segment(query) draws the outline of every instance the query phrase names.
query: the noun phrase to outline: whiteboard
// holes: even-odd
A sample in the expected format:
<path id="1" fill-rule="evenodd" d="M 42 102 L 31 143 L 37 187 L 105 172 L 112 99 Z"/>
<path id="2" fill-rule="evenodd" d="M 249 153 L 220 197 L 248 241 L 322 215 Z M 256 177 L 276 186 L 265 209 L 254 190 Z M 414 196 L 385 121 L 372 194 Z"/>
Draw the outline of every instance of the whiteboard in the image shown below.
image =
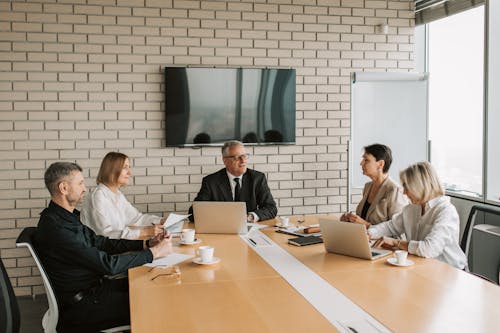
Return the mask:
<path id="1" fill-rule="evenodd" d="M 364 72 L 351 74 L 351 134 L 349 152 L 349 166 L 350 188 L 362 188 L 370 179 L 362 174 L 360 163 L 363 152 L 363 147 L 375 143 L 385 144 L 391 148 L 393 159 L 389 174 L 395 181 L 399 182 L 399 172 L 411 164 L 420 161 L 428 160 L 428 138 L 427 113 L 428 75 L 420 73 L 368 73 Z"/>

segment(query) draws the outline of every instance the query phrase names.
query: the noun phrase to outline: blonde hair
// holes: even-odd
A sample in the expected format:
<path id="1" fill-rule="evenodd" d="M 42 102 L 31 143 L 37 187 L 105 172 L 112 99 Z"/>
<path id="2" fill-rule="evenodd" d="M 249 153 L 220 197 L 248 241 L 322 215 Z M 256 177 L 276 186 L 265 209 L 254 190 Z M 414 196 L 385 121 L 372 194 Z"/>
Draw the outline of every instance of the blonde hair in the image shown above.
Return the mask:
<path id="1" fill-rule="evenodd" d="M 103 159 L 100 166 L 96 181 L 97 185 L 102 183 L 106 185 L 115 185 L 121 173 L 124 166 L 125 162 L 128 158 L 128 156 L 122 153 L 116 152 L 109 152 Z"/>
<path id="2" fill-rule="evenodd" d="M 429 162 L 419 162 L 408 167 L 404 170 L 400 172 L 400 178 L 402 186 L 416 198 L 420 203 L 424 203 L 436 197 L 444 195 L 444 190 L 435 170 Z"/>

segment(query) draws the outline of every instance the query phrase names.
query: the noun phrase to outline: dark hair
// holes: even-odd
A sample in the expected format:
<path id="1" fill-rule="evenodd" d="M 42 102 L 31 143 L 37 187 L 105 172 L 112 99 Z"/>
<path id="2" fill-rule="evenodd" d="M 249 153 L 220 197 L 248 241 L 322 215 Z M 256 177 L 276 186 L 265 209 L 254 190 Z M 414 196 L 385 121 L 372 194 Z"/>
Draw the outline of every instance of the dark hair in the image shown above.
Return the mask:
<path id="1" fill-rule="evenodd" d="M 52 196 L 57 193 L 59 183 L 69 176 L 70 176 L 73 171 L 77 171 L 82 172 L 82 168 L 78 164 L 70 162 L 56 162 L 51 164 L 45 172 L 44 177 L 45 184 L 49 192 Z"/>
<path id="2" fill-rule="evenodd" d="M 204 132 L 200 132 L 202 133 L 199 133 L 194 137 L 193 142 L 195 144 L 211 143 L 211 139 L 210 135 Z"/>
<path id="3" fill-rule="evenodd" d="M 125 163 L 126 159 L 128 159 L 128 156 L 122 153 L 116 152 L 109 152 L 103 159 L 100 166 L 96 180 L 97 184 L 113 185 L 116 183 Z"/>
<path id="4" fill-rule="evenodd" d="M 248 132 L 242 139 L 242 141 L 245 143 L 258 143 L 259 141 L 256 133 L 254 132 Z"/>
<path id="5" fill-rule="evenodd" d="M 383 171 L 384 174 L 388 172 L 390 167 L 392 163 L 392 153 L 390 148 L 389 147 L 382 144 L 374 144 L 366 146 L 364 148 L 365 153 L 369 154 L 375 157 L 376 161 L 384 160 L 384 164 Z"/>
<path id="6" fill-rule="evenodd" d="M 267 142 L 283 142 L 283 136 L 281 132 L 277 130 L 272 130 L 269 130 L 264 133 L 264 141 Z"/>

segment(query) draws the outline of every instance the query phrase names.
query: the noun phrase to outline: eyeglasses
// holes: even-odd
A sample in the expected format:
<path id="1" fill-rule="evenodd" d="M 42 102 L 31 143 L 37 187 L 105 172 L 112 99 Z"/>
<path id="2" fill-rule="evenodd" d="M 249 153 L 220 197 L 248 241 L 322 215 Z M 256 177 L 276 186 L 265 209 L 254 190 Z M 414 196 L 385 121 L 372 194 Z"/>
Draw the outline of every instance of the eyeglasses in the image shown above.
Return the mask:
<path id="1" fill-rule="evenodd" d="M 224 156 L 224 158 L 233 159 L 231 160 L 236 161 L 240 160 L 241 161 L 248 160 L 250 156 L 250 154 L 243 154 L 241 155 L 236 155 L 228 156 Z"/>
<path id="2" fill-rule="evenodd" d="M 163 277 L 178 278 L 182 275 L 178 266 L 158 266 L 156 267 L 152 267 L 152 268 L 148 270 L 148 272 L 152 272 L 155 268 L 162 268 L 162 272 L 158 274 L 151 278 L 149 280 L 153 281 L 159 277 Z"/>

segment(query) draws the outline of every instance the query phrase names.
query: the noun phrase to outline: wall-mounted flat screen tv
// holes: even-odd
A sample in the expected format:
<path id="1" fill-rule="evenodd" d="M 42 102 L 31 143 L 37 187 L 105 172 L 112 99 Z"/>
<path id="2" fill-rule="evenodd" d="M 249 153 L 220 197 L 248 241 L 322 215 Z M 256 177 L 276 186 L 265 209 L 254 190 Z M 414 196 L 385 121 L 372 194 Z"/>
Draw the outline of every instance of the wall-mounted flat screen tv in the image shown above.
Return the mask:
<path id="1" fill-rule="evenodd" d="M 296 125 L 296 74 L 294 69 L 219 68 L 171 67 L 165 67 L 166 147 L 220 145 L 226 141 L 235 139 L 251 145 L 268 144 L 294 144 Z"/>

